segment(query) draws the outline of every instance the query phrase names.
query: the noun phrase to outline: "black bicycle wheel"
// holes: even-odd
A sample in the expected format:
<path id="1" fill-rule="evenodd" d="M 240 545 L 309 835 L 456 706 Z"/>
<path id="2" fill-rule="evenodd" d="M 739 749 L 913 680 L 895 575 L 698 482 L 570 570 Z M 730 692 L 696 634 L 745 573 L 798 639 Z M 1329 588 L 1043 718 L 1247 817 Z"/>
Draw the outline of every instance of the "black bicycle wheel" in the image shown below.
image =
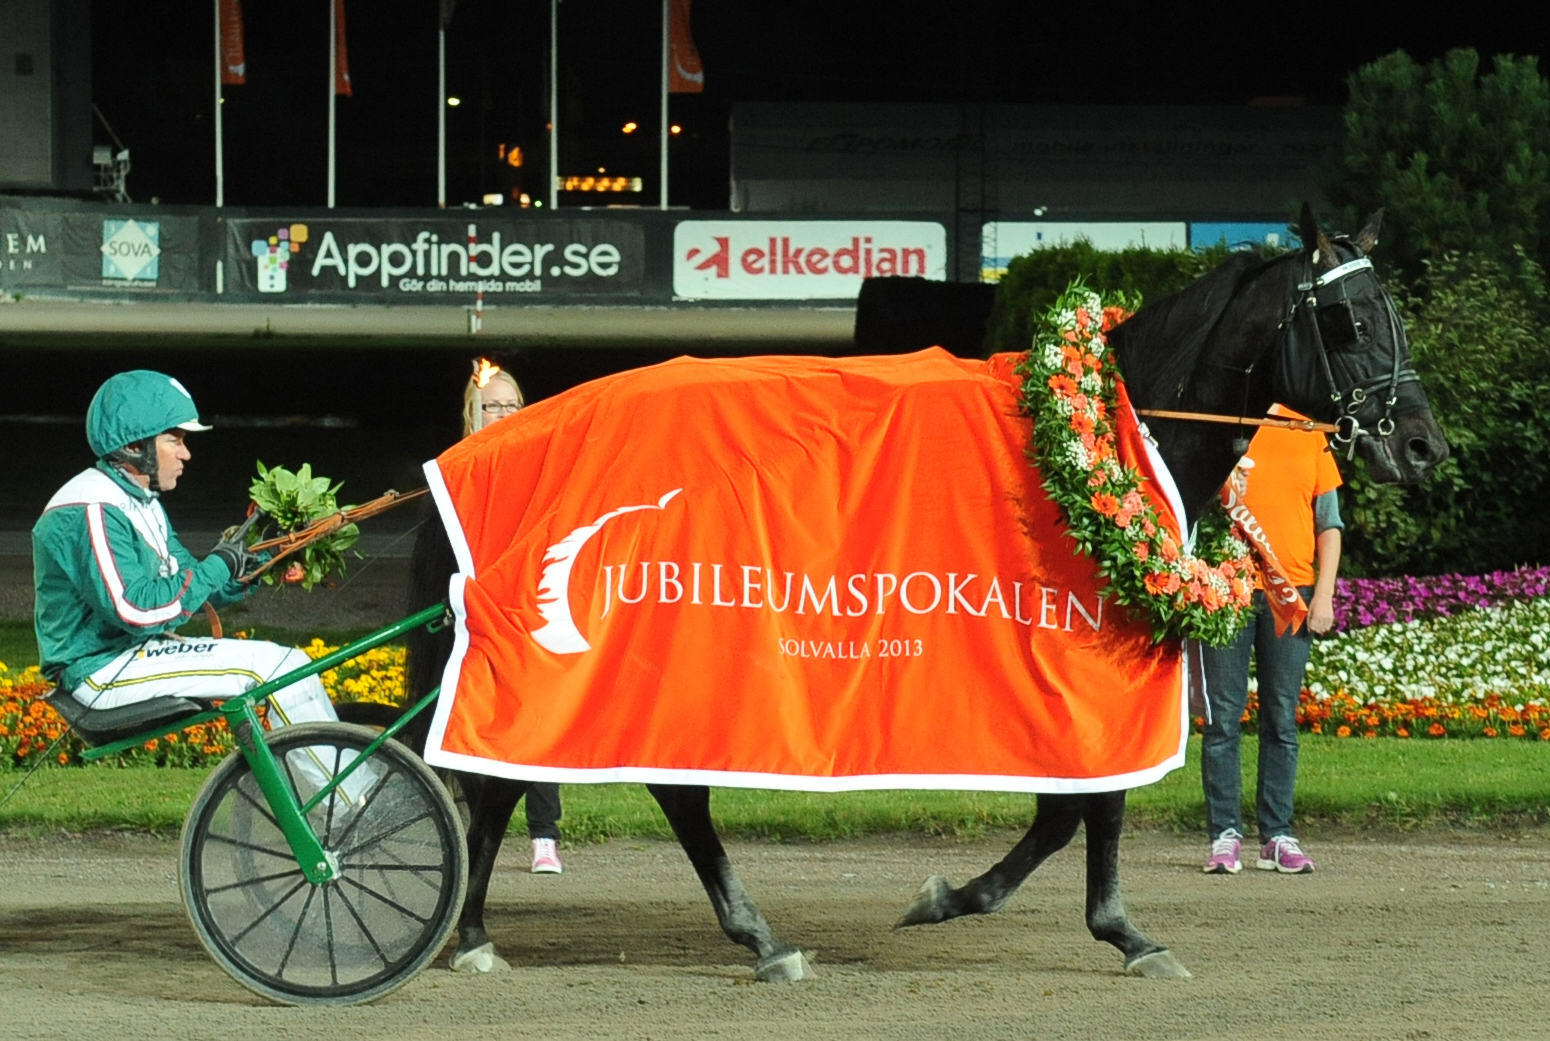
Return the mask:
<path id="1" fill-rule="evenodd" d="M 462 824 L 442 784 L 423 762 L 396 741 L 387 742 L 307 819 L 338 863 L 339 875 L 329 883 L 314 886 L 305 879 L 245 759 L 237 753 L 216 769 L 201 790 L 184 827 L 180 879 L 185 906 L 204 947 L 229 974 L 254 992 L 284 1004 L 352 1004 L 374 1000 L 404 984 L 440 952 L 456 923 L 467 884 L 466 840 Z M 303 804 L 378 735 L 362 727 L 320 722 L 279 729 L 266 736 L 288 782 Z"/>

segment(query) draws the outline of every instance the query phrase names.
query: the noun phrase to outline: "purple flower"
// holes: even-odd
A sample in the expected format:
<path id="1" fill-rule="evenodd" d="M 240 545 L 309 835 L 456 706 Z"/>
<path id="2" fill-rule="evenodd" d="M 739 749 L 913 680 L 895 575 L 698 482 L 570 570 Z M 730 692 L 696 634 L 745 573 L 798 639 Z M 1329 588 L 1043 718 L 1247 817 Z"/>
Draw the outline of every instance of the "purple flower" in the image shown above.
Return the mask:
<path id="1" fill-rule="evenodd" d="M 1550 566 L 1535 568 L 1524 568 L 1472 576 L 1453 574 L 1430 576 L 1408 576 L 1390 579 L 1341 579 L 1337 581 L 1334 605 L 1336 631 L 1428 617 L 1448 617 L 1460 610 L 1500 606 L 1508 602 L 1533 599 L 1550 593 Z"/>

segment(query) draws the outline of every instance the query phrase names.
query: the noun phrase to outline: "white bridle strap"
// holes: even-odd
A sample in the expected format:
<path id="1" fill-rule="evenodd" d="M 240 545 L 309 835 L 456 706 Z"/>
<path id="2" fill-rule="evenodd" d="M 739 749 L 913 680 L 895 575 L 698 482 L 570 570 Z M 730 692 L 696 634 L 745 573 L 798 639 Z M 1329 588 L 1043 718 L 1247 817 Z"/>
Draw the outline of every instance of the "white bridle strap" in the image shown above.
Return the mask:
<path id="1" fill-rule="evenodd" d="M 1338 266 L 1318 277 L 1316 285 L 1321 287 L 1339 280 L 1360 270 L 1370 270 L 1373 266 L 1370 259 L 1363 257 L 1345 263 Z"/>

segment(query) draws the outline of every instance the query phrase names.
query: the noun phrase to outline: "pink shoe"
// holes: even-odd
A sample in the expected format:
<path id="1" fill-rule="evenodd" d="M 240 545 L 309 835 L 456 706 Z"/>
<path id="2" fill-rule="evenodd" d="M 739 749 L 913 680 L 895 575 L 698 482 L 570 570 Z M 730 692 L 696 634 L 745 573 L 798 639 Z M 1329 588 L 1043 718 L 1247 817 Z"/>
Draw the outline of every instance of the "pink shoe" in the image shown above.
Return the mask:
<path id="1" fill-rule="evenodd" d="M 1235 829 L 1227 829 L 1212 843 L 1210 853 L 1203 868 L 1204 873 L 1217 874 L 1238 874 L 1242 869 L 1240 857 L 1242 835 Z"/>
<path id="2" fill-rule="evenodd" d="M 555 839 L 539 838 L 531 840 L 532 851 L 531 872 L 535 874 L 562 874 L 563 867 L 557 851 L 557 843 Z"/>
<path id="3" fill-rule="evenodd" d="M 1260 853 L 1257 865 L 1260 870 L 1271 870 L 1283 873 L 1301 874 L 1314 872 L 1315 867 L 1314 862 L 1301 849 L 1297 839 L 1288 835 L 1275 837 L 1265 844 Z"/>

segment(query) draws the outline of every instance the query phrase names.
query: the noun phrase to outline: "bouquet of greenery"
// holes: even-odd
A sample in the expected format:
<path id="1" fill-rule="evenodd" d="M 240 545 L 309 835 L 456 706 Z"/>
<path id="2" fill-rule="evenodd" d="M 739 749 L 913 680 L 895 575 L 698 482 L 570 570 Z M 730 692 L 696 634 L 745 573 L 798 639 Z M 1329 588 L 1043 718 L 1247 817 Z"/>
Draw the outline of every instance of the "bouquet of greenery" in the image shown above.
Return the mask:
<path id="1" fill-rule="evenodd" d="M 304 462 L 296 473 L 281 467 L 267 468 L 260 460 L 257 464 L 257 475 L 250 488 L 250 498 L 284 533 L 294 533 L 341 511 L 335 496 L 343 482 L 332 484 L 327 477 L 313 477 L 310 465 Z M 357 542 L 359 530 L 356 524 L 347 524 L 305 546 L 280 579 L 285 584 L 299 583 L 308 591 L 333 572 L 345 570 L 345 552 Z M 264 540 L 265 536 L 255 528 L 248 536 L 250 545 Z M 261 576 L 266 584 L 274 584 L 277 578 L 272 570 Z"/>

